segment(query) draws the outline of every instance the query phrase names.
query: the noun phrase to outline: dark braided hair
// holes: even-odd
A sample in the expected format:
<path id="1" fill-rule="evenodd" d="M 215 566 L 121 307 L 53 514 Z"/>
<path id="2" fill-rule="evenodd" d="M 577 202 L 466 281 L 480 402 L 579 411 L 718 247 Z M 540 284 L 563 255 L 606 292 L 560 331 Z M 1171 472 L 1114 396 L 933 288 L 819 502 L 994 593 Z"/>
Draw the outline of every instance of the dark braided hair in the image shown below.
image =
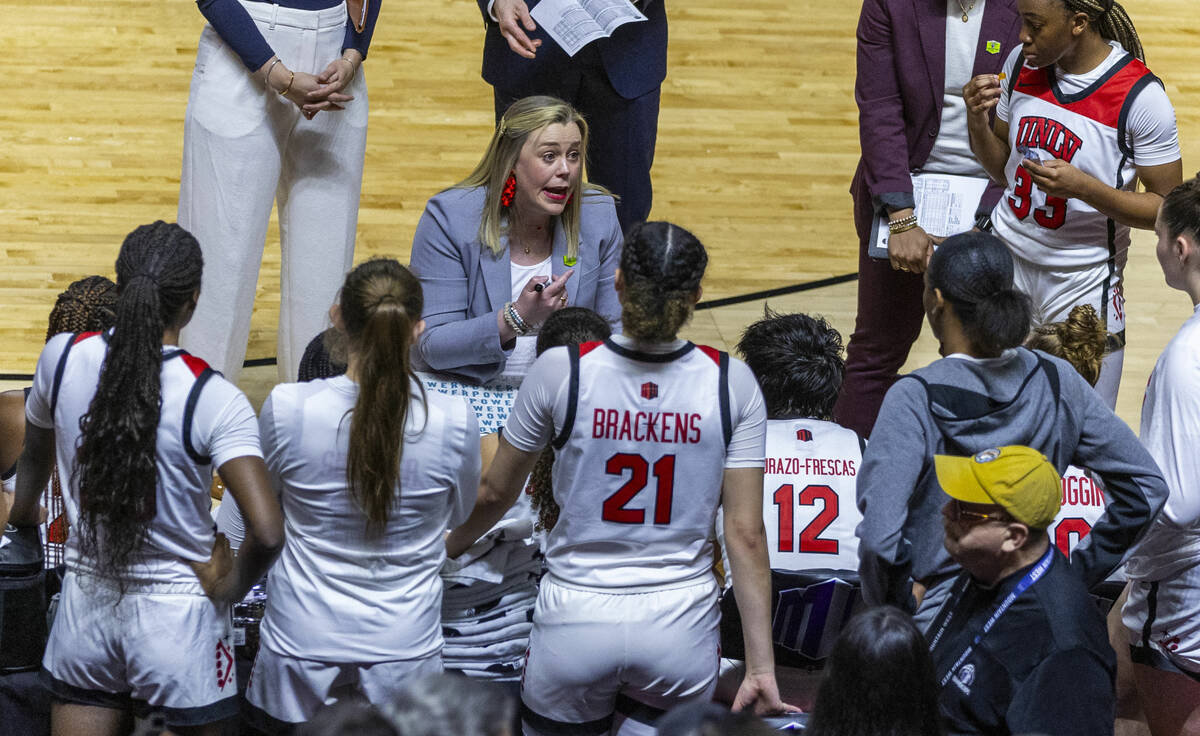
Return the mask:
<path id="1" fill-rule="evenodd" d="M 538 356 L 553 347 L 578 344 L 605 339 L 611 335 L 611 326 L 601 315 L 589 309 L 581 307 L 567 307 L 554 312 L 541 326 L 536 344 L 536 352 Z M 552 472 L 555 455 L 552 446 L 547 446 L 541 453 L 530 474 L 526 489 L 531 497 L 531 504 L 539 515 L 534 529 L 550 531 L 556 523 L 561 509 L 553 498 Z"/>
<path id="2" fill-rule="evenodd" d="M 412 382 L 417 382 L 409 358 L 414 326 L 420 319 L 423 307 L 422 289 L 416 277 L 395 259 L 373 258 L 350 270 L 343 285 L 339 304 L 348 347 L 358 358 L 358 395 L 351 415 L 346 474 L 350 492 L 366 516 L 367 533 L 380 533 L 399 498 L 400 470 L 405 428 L 412 398 Z"/>
<path id="3" fill-rule="evenodd" d="M 118 296 L 116 284 L 105 276 L 93 275 L 73 282 L 58 296 L 48 319 L 47 341 L 55 335 L 63 333 L 75 333 L 107 330 L 114 325 Z M 52 471 L 49 504 L 51 527 L 44 543 L 48 559 L 61 563 L 64 553 L 63 546 L 69 532 L 58 468 L 56 463 Z"/>
<path id="4" fill-rule="evenodd" d="M 707 263 L 707 255 L 704 247 L 694 235 L 681 227 L 665 222 L 647 222 L 634 225 L 626 235 L 620 261 L 625 288 L 622 304 L 623 333 L 633 338 L 648 341 L 667 341 L 675 338 L 679 330 L 690 318 L 694 310 L 696 297 Z"/>
<path id="5" fill-rule="evenodd" d="M 116 284 L 106 277 L 94 275 L 73 282 L 57 298 L 49 317 L 46 341 L 57 334 L 68 332 L 74 333 L 105 330 L 112 326 L 115 320 L 118 296 Z"/>
<path id="6" fill-rule="evenodd" d="M 183 326 L 200 285 L 203 262 L 198 240 L 180 226 L 159 221 L 138 227 L 124 239 L 116 264 L 118 299 L 116 318 L 95 394 L 86 413 L 80 419 L 81 434 L 75 470 L 80 495 L 81 551 L 96 561 L 98 574 L 120 580 L 122 593 L 126 585 L 119 575 L 135 561 L 156 512 L 157 478 L 156 433 L 160 417 L 163 332 L 168 328 Z"/>
<path id="7" fill-rule="evenodd" d="M 833 410 L 845 373 L 842 336 L 822 318 L 799 313 L 779 314 L 767 308 L 763 318 L 746 328 L 737 346 L 762 388 L 769 418 L 810 418 L 831 420 Z"/>
<path id="8" fill-rule="evenodd" d="M 1140 60 L 1145 61 L 1144 51 L 1138 34 L 1131 19 L 1121 4 L 1113 0 L 1062 0 L 1069 12 L 1086 14 L 1090 24 L 1098 31 L 1102 38 L 1119 42 L 1123 48 Z"/>

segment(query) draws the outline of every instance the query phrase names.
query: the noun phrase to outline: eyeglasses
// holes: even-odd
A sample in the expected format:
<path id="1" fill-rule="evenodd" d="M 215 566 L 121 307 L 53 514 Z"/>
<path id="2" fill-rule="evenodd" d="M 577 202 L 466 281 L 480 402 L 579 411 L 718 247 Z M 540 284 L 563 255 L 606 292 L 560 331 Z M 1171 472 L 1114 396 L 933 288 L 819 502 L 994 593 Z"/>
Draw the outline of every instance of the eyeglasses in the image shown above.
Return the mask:
<path id="1" fill-rule="evenodd" d="M 947 516 L 951 521 L 965 521 L 975 524 L 983 523 L 989 521 L 1008 522 L 1012 521 L 1011 517 L 1002 511 L 987 513 L 983 513 L 964 508 L 961 502 L 956 499 L 952 499 L 947 506 L 948 511 Z"/>

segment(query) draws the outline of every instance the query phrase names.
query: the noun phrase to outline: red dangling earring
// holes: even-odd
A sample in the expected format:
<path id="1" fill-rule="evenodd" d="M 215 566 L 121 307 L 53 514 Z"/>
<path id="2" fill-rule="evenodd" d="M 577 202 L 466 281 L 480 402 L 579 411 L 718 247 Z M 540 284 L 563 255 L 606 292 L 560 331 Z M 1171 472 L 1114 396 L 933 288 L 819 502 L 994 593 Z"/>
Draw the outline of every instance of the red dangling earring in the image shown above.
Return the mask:
<path id="1" fill-rule="evenodd" d="M 572 191 L 568 197 L 568 198 L 565 205 L 569 207 L 572 204 L 574 196 L 574 192 Z"/>
<path id="2" fill-rule="evenodd" d="M 501 207 L 508 208 L 512 205 L 516 190 L 516 182 L 514 173 L 510 173 L 505 181 L 500 198 Z"/>

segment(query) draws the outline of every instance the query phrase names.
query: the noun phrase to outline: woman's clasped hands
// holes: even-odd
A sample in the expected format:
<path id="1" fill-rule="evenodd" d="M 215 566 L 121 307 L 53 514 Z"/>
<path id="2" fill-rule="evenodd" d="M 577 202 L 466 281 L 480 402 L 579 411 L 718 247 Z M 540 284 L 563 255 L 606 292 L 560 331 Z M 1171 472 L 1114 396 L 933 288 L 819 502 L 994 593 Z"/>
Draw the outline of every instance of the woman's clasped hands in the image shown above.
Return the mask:
<path id="1" fill-rule="evenodd" d="M 343 91 L 352 81 L 362 62 L 362 55 L 356 49 L 347 49 L 339 56 L 333 59 L 319 75 L 291 71 L 278 57 L 274 57 L 262 67 L 262 76 L 268 88 L 296 105 L 307 120 L 311 120 L 321 111 L 339 111 L 344 109 L 344 104 L 355 98 Z"/>

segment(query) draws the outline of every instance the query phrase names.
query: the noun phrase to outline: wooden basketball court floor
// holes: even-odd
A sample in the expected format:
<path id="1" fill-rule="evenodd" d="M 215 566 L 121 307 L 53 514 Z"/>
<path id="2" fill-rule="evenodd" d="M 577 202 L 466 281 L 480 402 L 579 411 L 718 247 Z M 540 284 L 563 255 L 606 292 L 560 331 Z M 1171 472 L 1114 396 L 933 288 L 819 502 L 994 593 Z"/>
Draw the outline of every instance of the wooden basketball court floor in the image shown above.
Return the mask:
<path id="1" fill-rule="evenodd" d="M 668 219 L 694 230 L 711 251 L 704 299 L 723 299 L 799 284 L 819 286 L 766 300 L 772 308 L 823 314 L 848 338 L 854 322 L 856 282 L 834 278 L 855 274 L 857 259 L 848 187 L 859 152 L 853 91 L 858 3 L 809 0 L 667 0 L 670 26 L 669 76 L 664 85 L 654 180 L 654 219 Z M 5 0 L 0 8 L 0 48 L 5 49 L 0 143 L 0 389 L 27 385 L 44 337 L 46 317 L 56 294 L 75 278 L 95 272 L 111 276 L 120 240 L 138 223 L 175 219 L 184 111 L 197 38 L 204 21 L 192 0 Z M 492 126 L 491 92 L 479 75 L 483 28 L 476 4 L 467 0 L 433 3 L 384 0 L 369 59 L 370 124 L 355 260 L 380 254 L 407 260 L 415 226 L 427 197 L 465 176 L 481 155 Z M 1196 171 L 1200 156 L 1200 41 L 1192 3 L 1181 0 L 1126 0 L 1156 74 L 1162 77 L 1178 114 L 1186 176 Z M 1158 352 L 1192 310 L 1185 295 L 1164 287 L 1149 232 L 1138 232 L 1127 272 L 1129 345 L 1118 411 L 1136 429 L 1143 389 Z M 278 239 L 272 225 L 260 280 L 248 358 L 273 357 L 278 306 Z M 763 299 L 698 311 L 686 336 L 731 349 L 745 325 L 762 314 Z M 274 366 L 244 370 L 241 383 L 257 406 L 275 380 Z M 937 345 L 926 331 L 906 366 L 913 369 L 936 358 Z"/>

